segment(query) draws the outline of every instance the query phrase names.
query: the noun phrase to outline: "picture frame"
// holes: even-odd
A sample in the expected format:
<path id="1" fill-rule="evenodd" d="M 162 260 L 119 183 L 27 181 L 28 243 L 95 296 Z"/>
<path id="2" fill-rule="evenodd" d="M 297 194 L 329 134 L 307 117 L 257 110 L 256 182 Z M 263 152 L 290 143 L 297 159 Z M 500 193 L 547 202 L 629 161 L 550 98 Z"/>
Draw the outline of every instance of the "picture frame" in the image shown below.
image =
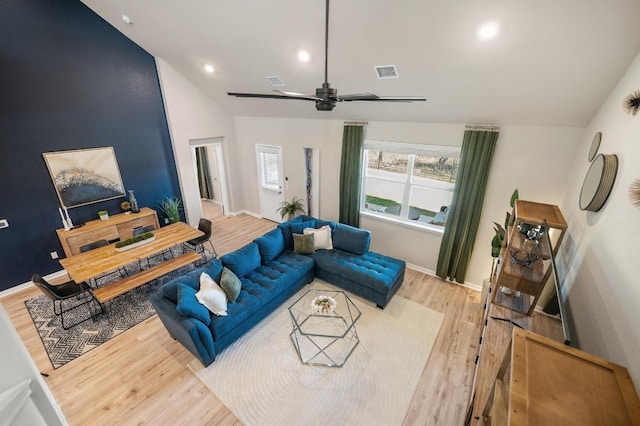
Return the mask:
<path id="1" fill-rule="evenodd" d="M 126 196 L 113 146 L 96 148 L 50 152 L 42 153 L 60 202 L 63 207 L 70 208 Z"/>

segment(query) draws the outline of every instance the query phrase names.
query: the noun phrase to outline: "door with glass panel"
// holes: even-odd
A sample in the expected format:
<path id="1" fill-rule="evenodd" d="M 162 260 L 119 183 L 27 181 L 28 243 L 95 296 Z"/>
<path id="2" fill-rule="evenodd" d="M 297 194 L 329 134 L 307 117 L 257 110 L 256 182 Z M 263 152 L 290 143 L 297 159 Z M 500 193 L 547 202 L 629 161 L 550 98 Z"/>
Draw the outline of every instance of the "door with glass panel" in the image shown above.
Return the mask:
<path id="1" fill-rule="evenodd" d="M 282 152 L 281 147 L 276 146 L 256 145 L 256 149 L 258 168 L 258 179 L 261 209 L 261 214 L 263 218 L 277 222 L 281 222 L 282 218 L 277 211 L 284 199 L 283 186 L 282 157 Z"/>

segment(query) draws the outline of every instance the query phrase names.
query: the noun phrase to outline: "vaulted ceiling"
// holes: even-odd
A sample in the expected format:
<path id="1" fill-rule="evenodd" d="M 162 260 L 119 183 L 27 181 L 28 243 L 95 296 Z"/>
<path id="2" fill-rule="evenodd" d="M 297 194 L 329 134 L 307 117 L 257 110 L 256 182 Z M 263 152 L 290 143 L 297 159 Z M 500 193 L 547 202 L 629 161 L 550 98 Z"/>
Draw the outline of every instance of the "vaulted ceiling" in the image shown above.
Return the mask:
<path id="1" fill-rule="evenodd" d="M 274 89 L 313 94 L 324 78 L 324 0 L 82 0 L 86 5 L 151 54 L 164 60 L 234 115 L 430 122 L 579 126 L 587 124 L 640 50 L 640 0 L 333 0 L 330 7 L 328 80 L 339 94 L 372 92 L 380 96 L 409 95 L 428 97 L 426 103 L 339 103 L 333 112 L 317 112 L 313 102 L 294 100 L 246 99 L 227 97 L 227 91 L 270 93 Z M 396 64 L 400 79 L 378 79 L 373 66 Z M 490 21 L 498 23 L 497 36 L 490 40 L 480 40 L 477 35 L 480 25 Z M 274 88 L 264 77 L 276 75 L 287 85 Z M 301 48 L 311 53 L 311 61 L 304 63 L 298 60 L 297 53 Z M 216 70 L 211 75 L 203 70 L 206 63 Z M 133 23 L 123 23 L 122 15 L 128 16 Z"/>

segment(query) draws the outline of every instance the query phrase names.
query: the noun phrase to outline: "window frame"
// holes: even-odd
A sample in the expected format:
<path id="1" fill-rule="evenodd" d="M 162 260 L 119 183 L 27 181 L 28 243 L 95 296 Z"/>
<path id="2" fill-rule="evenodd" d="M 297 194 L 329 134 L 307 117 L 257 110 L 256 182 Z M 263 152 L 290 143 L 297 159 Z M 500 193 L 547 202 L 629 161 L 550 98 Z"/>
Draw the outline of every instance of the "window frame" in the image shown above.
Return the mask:
<path id="1" fill-rule="evenodd" d="M 361 185 L 360 214 L 371 218 L 412 228 L 431 231 L 440 234 L 444 232 L 445 226 L 431 224 L 409 219 L 409 210 L 411 199 L 412 188 L 440 189 L 434 186 L 422 185 L 415 182 L 414 171 L 416 156 L 422 155 L 452 157 L 459 160 L 462 146 L 444 145 L 434 145 L 381 141 L 365 140 L 363 144 L 363 165 L 361 171 Z M 400 215 L 396 215 L 373 211 L 365 208 L 366 202 L 366 189 L 368 180 L 376 180 L 403 184 L 403 191 Z M 369 155 L 369 151 L 380 151 L 401 154 L 407 154 L 407 169 L 403 179 L 383 178 L 367 175 Z M 451 189 L 452 197 L 456 182 Z"/>

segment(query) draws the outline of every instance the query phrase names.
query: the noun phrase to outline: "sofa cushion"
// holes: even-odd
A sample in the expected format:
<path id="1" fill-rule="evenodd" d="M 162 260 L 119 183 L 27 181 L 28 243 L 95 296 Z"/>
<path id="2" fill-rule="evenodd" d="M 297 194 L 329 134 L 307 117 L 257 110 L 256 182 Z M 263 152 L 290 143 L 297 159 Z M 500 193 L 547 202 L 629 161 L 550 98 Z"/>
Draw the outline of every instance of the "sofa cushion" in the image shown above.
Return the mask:
<path id="1" fill-rule="evenodd" d="M 331 229 L 332 234 L 336 231 L 337 223 L 333 221 L 328 221 L 320 219 L 316 219 L 315 222 L 315 228 L 318 229 L 328 225 Z"/>
<path id="2" fill-rule="evenodd" d="M 294 252 L 302 254 L 310 254 L 314 252 L 314 234 L 299 234 L 295 233 L 292 234 L 294 242 Z"/>
<path id="3" fill-rule="evenodd" d="M 266 264 L 270 262 L 285 249 L 283 234 L 281 228 L 276 228 L 253 241 L 258 245 L 258 247 L 261 258 L 262 264 Z"/>
<path id="4" fill-rule="evenodd" d="M 336 230 L 333 236 L 333 247 L 341 250 L 360 255 L 364 254 L 369 250 L 370 242 L 370 233 L 368 230 L 364 230 L 340 223 L 337 225 Z"/>
<path id="5" fill-rule="evenodd" d="M 302 222 L 298 222 L 290 224 L 290 227 L 292 234 L 303 234 L 304 229 L 307 228 L 315 228 L 315 220 L 310 220 L 308 221 Z"/>
<path id="6" fill-rule="evenodd" d="M 312 256 L 316 265 L 316 269 L 322 269 L 350 280 L 372 289 L 382 294 L 386 294 L 399 276 L 403 274 L 406 266 L 406 262 L 377 253 L 368 251 L 362 255 L 356 255 L 352 253 L 334 249 L 317 251 Z"/>
<path id="7" fill-rule="evenodd" d="M 222 264 L 233 272 L 240 278 L 260 266 L 261 262 L 261 258 L 257 244 L 252 242 L 233 252 L 227 254 L 221 257 Z"/>
<path id="8" fill-rule="evenodd" d="M 278 224 L 278 228 L 280 228 L 283 234 L 283 238 L 285 247 L 285 249 L 293 249 L 293 244 L 292 233 L 289 226 L 293 223 L 298 223 L 303 222 L 303 216 L 298 216 L 294 218 L 282 223 Z"/>
<path id="9" fill-rule="evenodd" d="M 230 270 L 228 268 L 224 268 L 222 273 L 220 282 L 220 286 L 225 293 L 229 302 L 234 302 L 237 298 L 241 290 L 241 282 L 239 278 Z"/>
<path id="10" fill-rule="evenodd" d="M 219 316 L 227 316 L 227 298 L 226 294 L 212 278 L 205 272 L 202 272 L 200 279 L 200 290 L 195 295 L 196 299 L 210 311 Z"/>
<path id="11" fill-rule="evenodd" d="M 210 311 L 196 299 L 196 290 L 185 284 L 179 284 L 177 287 L 177 293 L 178 299 L 176 307 L 176 310 L 187 317 L 192 317 L 201 321 L 208 326 L 211 322 Z"/>
<path id="12" fill-rule="evenodd" d="M 213 259 L 199 267 L 193 270 L 168 282 L 162 286 L 162 291 L 165 297 L 175 303 L 177 303 L 177 286 L 182 283 L 191 287 L 197 291 L 200 285 L 199 281 L 201 273 L 205 272 L 217 282 L 221 281 L 220 280 L 223 267 L 221 261 L 218 259 Z"/>
<path id="13" fill-rule="evenodd" d="M 227 308 L 228 316 L 215 318 L 209 327 L 213 332 L 216 340 L 224 336 L 283 291 L 283 287 L 290 286 L 302 277 L 314 267 L 314 260 L 308 256 L 286 251 L 267 265 L 261 266 L 241 279 L 242 289 L 235 303 L 229 304 Z"/>
<path id="14" fill-rule="evenodd" d="M 332 240 L 332 235 L 330 225 L 326 225 L 318 229 L 314 229 L 308 228 L 304 229 L 304 235 L 313 234 L 314 238 L 313 242 L 314 246 L 314 250 L 325 249 L 329 250 L 333 249 Z"/>

